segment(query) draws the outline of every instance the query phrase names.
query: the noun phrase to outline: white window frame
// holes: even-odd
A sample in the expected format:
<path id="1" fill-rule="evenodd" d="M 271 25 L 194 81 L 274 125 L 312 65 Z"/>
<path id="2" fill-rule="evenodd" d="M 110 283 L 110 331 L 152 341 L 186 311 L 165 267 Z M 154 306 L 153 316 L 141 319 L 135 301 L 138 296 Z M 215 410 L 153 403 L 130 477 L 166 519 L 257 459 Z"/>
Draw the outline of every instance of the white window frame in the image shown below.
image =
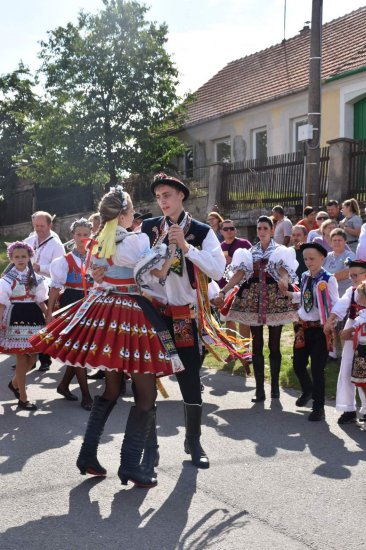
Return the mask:
<path id="1" fill-rule="evenodd" d="M 214 150 L 215 162 L 223 162 L 222 160 L 218 159 L 217 150 L 217 146 L 222 143 L 224 143 L 230 146 L 230 159 L 229 161 L 231 164 L 232 160 L 232 147 L 231 138 L 230 136 L 226 136 L 219 139 L 215 140 L 214 141 Z"/>
<path id="2" fill-rule="evenodd" d="M 267 134 L 267 156 L 268 158 L 268 131 L 267 126 L 262 126 L 264 127 L 257 128 L 252 130 L 252 157 L 253 159 L 257 159 L 257 155 L 256 138 L 257 134 L 264 132 L 266 132 Z"/>

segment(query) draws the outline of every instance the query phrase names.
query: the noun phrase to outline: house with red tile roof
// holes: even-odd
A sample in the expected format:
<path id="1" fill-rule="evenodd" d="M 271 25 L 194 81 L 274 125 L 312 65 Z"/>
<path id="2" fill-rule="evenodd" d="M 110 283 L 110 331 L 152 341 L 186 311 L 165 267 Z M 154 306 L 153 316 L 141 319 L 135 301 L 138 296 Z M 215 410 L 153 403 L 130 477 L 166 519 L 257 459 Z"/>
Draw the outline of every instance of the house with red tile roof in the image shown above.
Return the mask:
<path id="1" fill-rule="evenodd" d="M 310 29 L 306 25 L 297 35 L 271 47 L 231 62 L 196 91 L 194 100 L 188 107 L 188 116 L 178 135 L 187 143 L 190 150 L 180 166 L 181 171 L 187 172 L 194 167 L 206 166 L 216 162 L 236 162 L 293 152 L 303 147 L 298 138 L 298 127 L 307 121 L 307 97 L 310 45 Z M 322 102 L 321 147 L 329 140 L 344 137 L 366 140 L 366 6 L 323 25 L 322 42 Z"/>

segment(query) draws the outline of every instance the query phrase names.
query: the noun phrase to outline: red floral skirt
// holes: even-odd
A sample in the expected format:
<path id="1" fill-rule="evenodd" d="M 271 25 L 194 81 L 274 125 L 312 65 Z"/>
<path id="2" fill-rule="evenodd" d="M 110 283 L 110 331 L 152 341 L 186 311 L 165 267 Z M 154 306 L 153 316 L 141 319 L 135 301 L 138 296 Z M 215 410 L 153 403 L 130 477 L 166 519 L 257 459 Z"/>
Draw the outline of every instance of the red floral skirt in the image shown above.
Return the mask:
<path id="1" fill-rule="evenodd" d="M 45 353 L 65 364 L 94 369 L 104 369 L 130 373 L 152 373 L 158 376 L 169 375 L 173 373 L 172 363 L 159 338 L 156 331 L 145 316 L 143 311 L 131 295 L 116 294 L 112 292 L 96 299 L 75 326 L 67 334 L 60 334 L 68 325 L 81 304 L 80 301 L 58 316 L 38 333 L 29 340 L 37 352 Z"/>

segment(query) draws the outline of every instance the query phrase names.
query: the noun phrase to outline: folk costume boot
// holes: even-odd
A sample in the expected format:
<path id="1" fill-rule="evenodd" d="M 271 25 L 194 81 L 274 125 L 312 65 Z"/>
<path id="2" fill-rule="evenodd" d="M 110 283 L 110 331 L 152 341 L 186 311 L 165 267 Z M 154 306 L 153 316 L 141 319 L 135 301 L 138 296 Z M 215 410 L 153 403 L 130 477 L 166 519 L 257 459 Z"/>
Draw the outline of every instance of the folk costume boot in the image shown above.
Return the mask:
<path id="1" fill-rule="evenodd" d="M 199 468 L 205 469 L 209 468 L 209 460 L 200 443 L 201 429 L 202 405 L 184 404 L 186 435 L 184 445 L 185 452 L 191 455 L 193 465 Z"/>
<path id="2" fill-rule="evenodd" d="M 116 403 L 116 402 L 105 399 L 100 396 L 95 396 L 90 414 L 86 431 L 83 442 L 76 464 L 82 475 L 89 474 L 97 476 L 105 476 L 107 472 L 100 464 L 97 458 L 97 452 L 99 441 L 104 429 L 105 424 Z"/>
<path id="3" fill-rule="evenodd" d="M 262 402 L 266 399 L 264 388 L 264 356 L 253 356 L 252 360 L 254 373 L 256 384 L 256 390 L 255 397 L 250 400 L 254 403 Z"/>
<path id="4" fill-rule="evenodd" d="M 126 427 L 125 434 L 121 450 L 121 463 L 118 471 L 118 475 L 123 485 L 126 485 L 130 479 L 137 487 L 149 488 L 157 486 L 157 478 L 153 471 L 148 472 L 141 466 L 142 458 L 151 431 L 154 427 L 156 420 L 156 412 L 155 408 L 148 411 L 139 411 L 137 406 L 131 407 Z"/>
<path id="5" fill-rule="evenodd" d="M 145 446 L 141 463 L 141 467 L 145 472 L 152 476 L 157 476 L 156 472 L 154 471 L 154 467 L 158 467 L 160 457 L 158 448 L 159 448 L 157 437 L 156 418 L 156 405 L 152 410 L 154 417 L 154 421 L 151 427 Z"/>
<path id="6" fill-rule="evenodd" d="M 279 379 L 281 363 L 281 358 L 271 358 L 270 356 L 270 362 L 271 384 L 271 398 L 273 398 L 278 399 L 280 396 Z"/>

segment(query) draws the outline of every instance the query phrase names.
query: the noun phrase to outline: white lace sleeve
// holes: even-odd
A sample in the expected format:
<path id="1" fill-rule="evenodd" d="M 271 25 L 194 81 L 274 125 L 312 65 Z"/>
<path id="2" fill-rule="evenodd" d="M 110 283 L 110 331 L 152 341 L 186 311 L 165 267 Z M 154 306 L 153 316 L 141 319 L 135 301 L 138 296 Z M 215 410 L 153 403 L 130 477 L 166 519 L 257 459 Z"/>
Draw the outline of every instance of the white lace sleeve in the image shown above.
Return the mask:
<path id="1" fill-rule="evenodd" d="M 165 281 L 159 279 L 151 274 L 151 270 L 156 269 L 161 269 L 165 261 L 169 256 L 169 249 L 165 243 L 156 246 L 148 251 L 143 258 L 138 261 L 134 268 L 134 275 L 137 285 L 142 289 L 149 289 L 151 284 L 155 284 L 158 282 L 163 285 Z"/>
<path id="2" fill-rule="evenodd" d="M 244 271 L 244 279 L 247 280 L 253 275 L 253 258 L 250 250 L 239 248 L 234 252 L 231 264 L 227 265 L 224 276 L 229 281 L 232 276 L 237 272 L 241 270 Z"/>
<path id="3" fill-rule="evenodd" d="M 0 278 L 0 304 L 2 304 L 8 306 L 10 303 L 10 299 L 12 292 L 10 284 L 2 278 Z"/>
<path id="4" fill-rule="evenodd" d="M 280 277 L 279 270 L 281 268 L 285 269 L 288 273 L 290 282 L 294 283 L 298 281 L 296 273 L 296 269 L 298 268 L 298 263 L 296 259 L 296 254 L 294 248 L 288 248 L 282 245 L 275 248 L 271 255 L 270 255 L 266 270 L 275 280 L 275 281 L 279 281 Z"/>

